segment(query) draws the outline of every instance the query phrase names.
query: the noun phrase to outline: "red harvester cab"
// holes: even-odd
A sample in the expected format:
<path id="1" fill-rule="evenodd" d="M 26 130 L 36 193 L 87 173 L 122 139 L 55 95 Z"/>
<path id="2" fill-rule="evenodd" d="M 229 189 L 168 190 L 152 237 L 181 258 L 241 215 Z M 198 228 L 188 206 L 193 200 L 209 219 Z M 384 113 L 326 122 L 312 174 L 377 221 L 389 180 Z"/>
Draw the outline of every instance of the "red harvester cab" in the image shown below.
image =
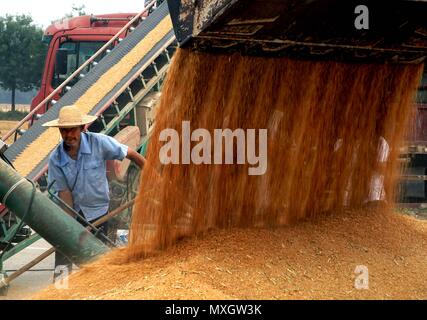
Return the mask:
<path id="1" fill-rule="evenodd" d="M 47 28 L 43 36 L 43 41 L 49 45 L 42 77 L 40 90 L 32 101 L 31 106 L 31 111 L 50 94 L 66 79 L 88 59 L 94 54 L 106 43 L 118 33 L 136 14 L 134 13 L 122 13 L 120 14 L 109 14 L 94 16 L 82 16 L 63 20 L 56 22 Z M 40 114 L 44 113 L 49 106 L 49 104 L 40 109 Z M 72 86 L 79 79 L 74 79 L 68 86 Z M 56 100 L 60 99 L 60 94 L 52 99 Z M 128 35 L 125 33 L 119 37 L 123 38 Z M 96 60 L 102 59 L 103 55 L 100 55 Z"/>

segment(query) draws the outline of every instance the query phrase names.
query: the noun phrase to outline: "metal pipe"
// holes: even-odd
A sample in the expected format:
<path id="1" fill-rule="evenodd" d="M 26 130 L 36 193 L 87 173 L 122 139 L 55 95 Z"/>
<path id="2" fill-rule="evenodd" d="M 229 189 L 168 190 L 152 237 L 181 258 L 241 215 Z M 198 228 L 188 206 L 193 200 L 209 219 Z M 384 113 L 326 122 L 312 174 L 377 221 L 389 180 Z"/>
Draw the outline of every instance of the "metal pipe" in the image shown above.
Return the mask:
<path id="1" fill-rule="evenodd" d="M 48 190 L 48 194 L 49 194 L 51 198 L 55 199 L 60 206 L 64 209 L 65 208 L 71 215 L 80 219 L 87 225 L 87 229 L 89 230 L 93 230 L 95 235 L 97 236 L 100 230 L 93 224 L 88 221 L 87 220 L 83 215 L 76 211 L 69 205 L 63 200 L 53 192 L 51 190 L 55 181 L 54 181 L 49 185 Z M 101 233 L 103 240 L 110 243 L 113 248 L 115 246 L 113 242 L 105 235 Z"/>
<path id="2" fill-rule="evenodd" d="M 52 247 L 22 267 L 17 270 L 5 279 L 3 283 L 0 282 L 0 289 L 5 286 L 8 286 L 11 282 L 24 273 L 48 257 L 55 252 L 55 248 Z M 134 204 L 135 200 L 132 200 L 117 208 L 102 218 L 93 223 L 94 226 L 97 226 L 107 221 L 116 216 L 120 213 Z"/>
<path id="3" fill-rule="evenodd" d="M 33 185 L 21 176 L 2 160 L 0 160 L 0 201 L 48 242 L 73 262 L 78 265 L 89 262 L 99 256 L 108 252 L 109 248 L 59 207 L 39 191 L 36 191 L 32 204 L 27 213 L 27 211 L 33 190 Z"/>
<path id="4" fill-rule="evenodd" d="M 0 283 L 0 288 L 5 287 L 7 287 L 11 282 L 24 273 L 42 261 L 56 251 L 54 247 L 52 247 L 36 258 L 19 269 L 6 278 L 4 279 L 3 283 Z"/>
<path id="5" fill-rule="evenodd" d="M 129 21 L 134 17 L 120 18 L 104 18 L 93 16 L 90 19 L 90 24 L 96 23 L 98 22 L 102 22 L 119 21 Z"/>

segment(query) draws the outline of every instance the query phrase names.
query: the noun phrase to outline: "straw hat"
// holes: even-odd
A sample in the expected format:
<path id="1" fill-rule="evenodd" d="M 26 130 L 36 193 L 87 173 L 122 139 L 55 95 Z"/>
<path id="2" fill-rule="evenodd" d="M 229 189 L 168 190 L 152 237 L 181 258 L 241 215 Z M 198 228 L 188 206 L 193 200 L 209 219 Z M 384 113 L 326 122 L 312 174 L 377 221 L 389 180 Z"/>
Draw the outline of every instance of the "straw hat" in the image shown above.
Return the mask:
<path id="1" fill-rule="evenodd" d="M 79 108 L 78 109 L 75 105 L 65 106 L 59 110 L 59 118 L 48 122 L 42 125 L 48 127 L 68 128 L 77 127 L 87 124 L 91 123 L 97 119 L 97 116 L 84 115 Z"/>

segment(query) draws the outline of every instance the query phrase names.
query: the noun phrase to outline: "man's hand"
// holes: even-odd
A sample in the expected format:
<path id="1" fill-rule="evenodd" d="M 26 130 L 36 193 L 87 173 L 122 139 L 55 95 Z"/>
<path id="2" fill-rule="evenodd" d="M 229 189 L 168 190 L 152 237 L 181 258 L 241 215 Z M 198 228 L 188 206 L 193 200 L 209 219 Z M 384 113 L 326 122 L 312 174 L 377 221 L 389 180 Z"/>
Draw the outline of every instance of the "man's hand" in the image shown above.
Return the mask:
<path id="1" fill-rule="evenodd" d="M 142 170 L 146 160 L 145 159 L 143 156 L 134 150 L 130 148 L 128 148 L 128 152 L 126 158 L 130 159 L 132 161 Z"/>

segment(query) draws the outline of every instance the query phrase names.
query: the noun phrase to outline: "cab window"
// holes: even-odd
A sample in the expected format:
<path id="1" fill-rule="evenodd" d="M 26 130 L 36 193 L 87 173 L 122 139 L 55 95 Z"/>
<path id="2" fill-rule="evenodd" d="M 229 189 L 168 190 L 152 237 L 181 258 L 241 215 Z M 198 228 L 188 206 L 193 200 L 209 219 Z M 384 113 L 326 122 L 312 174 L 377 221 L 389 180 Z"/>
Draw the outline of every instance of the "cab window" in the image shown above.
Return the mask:
<path id="1" fill-rule="evenodd" d="M 60 85 L 73 73 L 86 61 L 100 49 L 106 42 L 65 42 L 61 44 L 56 57 L 54 77 L 52 83 L 52 87 L 56 88 Z M 91 65 L 88 65 L 81 73 L 85 73 L 89 72 Z M 103 57 L 104 53 L 103 55 L 98 56 L 95 61 L 99 61 Z M 76 78 L 71 81 L 71 85 L 72 85 L 79 80 Z"/>

